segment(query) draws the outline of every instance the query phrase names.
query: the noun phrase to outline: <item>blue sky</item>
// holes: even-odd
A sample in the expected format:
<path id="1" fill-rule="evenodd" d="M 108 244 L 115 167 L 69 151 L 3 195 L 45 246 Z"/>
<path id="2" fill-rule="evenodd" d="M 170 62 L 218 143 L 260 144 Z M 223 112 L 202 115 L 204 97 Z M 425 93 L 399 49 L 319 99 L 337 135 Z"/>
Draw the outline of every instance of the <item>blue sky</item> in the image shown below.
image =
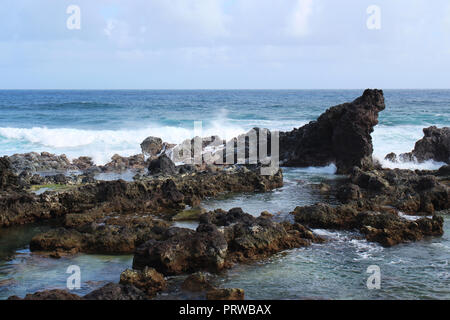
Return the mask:
<path id="1" fill-rule="evenodd" d="M 0 11 L 0 89 L 190 89 L 339 88 L 450 88 L 450 1 L 445 0 L 254 0 L 14 0 L 2 0 Z M 66 13 L 68 5 L 78 5 L 81 10 L 81 30 L 68 30 L 65 24 L 70 15 Z M 381 30 L 369 30 L 366 23 L 369 16 L 366 11 L 370 5 L 377 5 L 381 10 Z"/>

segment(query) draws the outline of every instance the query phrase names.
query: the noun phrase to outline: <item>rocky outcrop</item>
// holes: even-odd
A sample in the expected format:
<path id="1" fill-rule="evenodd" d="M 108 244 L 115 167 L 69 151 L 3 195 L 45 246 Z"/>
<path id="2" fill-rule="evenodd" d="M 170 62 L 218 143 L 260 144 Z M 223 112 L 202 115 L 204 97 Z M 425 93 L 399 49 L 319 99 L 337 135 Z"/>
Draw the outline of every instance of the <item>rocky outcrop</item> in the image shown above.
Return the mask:
<path id="1" fill-rule="evenodd" d="M 13 189 L 17 189 L 19 186 L 19 180 L 16 174 L 13 172 L 11 163 L 8 157 L 1 157 L 0 160 L 0 191 L 4 190 Z"/>
<path id="2" fill-rule="evenodd" d="M 379 207 L 390 206 L 402 212 L 409 214 L 432 214 L 436 211 L 444 210 L 450 208 L 450 188 L 435 176 L 437 172 L 425 172 L 407 170 L 393 169 L 374 170 L 369 172 L 355 168 L 350 177 L 350 182 L 343 187 L 338 192 L 338 198 L 345 203 L 356 201 L 359 207 L 377 211 Z M 345 190 L 351 189 L 354 191 L 350 192 Z"/>
<path id="3" fill-rule="evenodd" d="M 123 157 L 117 154 L 115 154 L 111 159 L 111 161 L 103 166 L 100 166 L 100 169 L 104 172 L 123 172 L 129 170 L 137 172 L 145 172 L 147 165 L 144 155 L 141 154 L 128 157 Z"/>
<path id="4" fill-rule="evenodd" d="M 71 293 L 66 290 L 55 289 L 53 290 L 47 290 L 38 292 L 31 294 L 27 294 L 23 299 L 17 296 L 12 296 L 7 299 L 10 300 L 83 300 L 83 298 L 75 294 Z"/>
<path id="5" fill-rule="evenodd" d="M 444 167 L 441 171 L 417 171 L 394 169 L 388 169 L 365 171 L 355 167 L 347 180 L 343 180 L 334 191 L 337 197 L 343 204 L 335 207 L 325 204 L 319 204 L 303 207 L 297 207 L 292 213 L 297 223 L 314 228 L 357 230 L 364 234 L 367 240 L 377 242 L 385 246 L 392 246 L 399 243 L 420 240 L 427 236 L 439 236 L 443 234 L 443 218 L 438 216 L 409 219 L 404 219 L 403 214 L 418 216 L 432 215 L 438 211 L 450 209 L 450 189 Z"/>
<path id="6" fill-rule="evenodd" d="M 439 128 L 432 126 L 427 128 L 423 129 L 424 137 L 420 140 L 416 142 L 414 150 L 412 152 L 400 155 L 400 159 L 412 161 L 416 160 L 419 162 L 423 162 L 429 160 L 433 160 L 438 162 L 442 162 L 450 164 L 450 127 Z"/>
<path id="7" fill-rule="evenodd" d="M 159 219 L 149 216 L 123 215 L 110 217 L 105 214 L 70 214 L 65 217 L 65 227 L 53 229 L 35 236 L 30 243 L 30 250 L 40 252 L 49 252 L 54 258 L 68 253 L 72 254 L 80 252 L 103 254 L 132 254 L 139 245 L 151 239 L 160 239 L 164 236 L 164 231 L 169 227 L 169 223 Z"/>
<path id="8" fill-rule="evenodd" d="M 244 295 L 245 297 L 244 290 L 242 289 L 237 288 L 234 288 L 230 289 L 217 289 L 211 290 L 206 293 L 206 299 L 209 300 L 244 300 Z"/>
<path id="9" fill-rule="evenodd" d="M 109 283 L 102 287 L 82 297 L 86 300 L 117 300 L 115 301 L 124 300 L 146 300 L 148 296 L 144 292 L 137 288 L 131 285 L 125 284 L 121 284 Z"/>
<path id="10" fill-rule="evenodd" d="M 78 158 L 77 158 L 72 161 L 73 165 L 83 172 L 88 170 L 91 168 L 95 165 L 92 158 L 90 157 L 83 156 Z"/>
<path id="11" fill-rule="evenodd" d="M 382 90 L 366 90 L 363 95 L 351 103 L 347 103 L 330 108 L 316 120 L 292 132 L 280 132 L 280 160 L 282 165 L 294 167 L 325 166 L 331 163 L 335 163 L 339 173 L 349 173 L 353 167 L 368 168 L 372 167 L 372 154 L 373 150 L 371 134 L 378 123 L 378 113 L 385 109 L 384 97 Z"/>
<path id="12" fill-rule="evenodd" d="M 161 138 L 155 137 L 148 137 L 142 142 L 140 146 L 141 146 L 142 153 L 147 156 L 154 157 L 161 153 L 163 149 L 163 142 Z"/>
<path id="13" fill-rule="evenodd" d="M 133 262 L 133 269 L 142 269 L 149 266 L 166 275 L 173 275 L 185 273 L 191 273 L 203 270 L 217 272 L 237 262 L 251 261 L 265 257 L 286 249 L 310 245 L 312 241 L 323 241 L 301 225 L 279 224 L 266 217 L 256 218 L 243 212 L 239 207 L 228 211 L 218 210 L 202 215 L 200 219 L 200 224 L 196 231 L 187 229 L 171 228 L 167 231 L 166 240 L 161 241 L 151 240 L 139 247 L 136 251 Z"/>
<path id="14" fill-rule="evenodd" d="M 12 168 L 18 173 L 27 170 L 31 172 L 41 172 L 58 171 L 77 170 L 78 168 L 73 165 L 67 157 L 66 155 L 57 155 L 46 152 L 39 153 L 31 152 L 32 153 L 20 154 L 15 154 L 9 157 L 12 164 Z"/>
<path id="15" fill-rule="evenodd" d="M 193 292 L 201 292 L 208 291 L 216 288 L 210 283 L 210 274 L 205 272 L 196 272 L 196 273 L 189 275 L 183 282 L 181 286 L 182 289 L 186 291 Z"/>
<path id="16" fill-rule="evenodd" d="M 131 285 L 141 290 L 146 293 L 148 297 L 153 297 L 156 293 L 165 289 L 167 285 L 167 283 L 163 275 L 159 273 L 153 268 L 145 268 L 141 271 L 128 269 L 123 272 L 120 277 L 120 284 L 125 285 Z"/>
<path id="17" fill-rule="evenodd" d="M 197 207 L 204 197 L 213 197 L 225 192 L 240 192 L 267 191 L 283 186 L 283 178 L 281 170 L 272 176 L 261 176 L 258 170 L 249 170 L 245 168 L 235 167 L 215 173 L 201 172 L 160 178 L 147 178 L 137 182 L 113 181 L 101 181 L 54 192 L 47 192 L 38 196 L 27 192 L 9 192 L 0 197 L 0 226 L 7 226 L 26 223 L 38 220 L 63 216 L 67 214 L 100 213 L 114 213 L 118 214 L 135 213 L 156 214 L 173 210 L 181 211 L 187 206 Z"/>
<path id="18" fill-rule="evenodd" d="M 297 222 L 313 228 L 348 230 L 356 229 L 366 236 L 367 241 L 377 242 L 386 247 L 389 247 L 400 243 L 420 240 L 427 236 L 441 236 L 443 233 L 443 218 L 436 216 L 429 218 L 422 218 L 415 221 L 411 221 L 401 217 L 395 211 L 389 210 L 376 212 L 363 210 L 362 211 L 350 205 L 345 205 L 334 207 L 324 204 L 316 204 L 316 205 L 304 207 L 298 207 L 292 212 Z"/>
<path id="19" fill-rule="evenodd" d="M 177 174 L 179 170 L 176 167 L 174 163 L 169 157 L 165 155 L 161 155 L 161 156 L 157 158 L 152 160 L 149 165 L 148 170 L 150 174 L 155 175 L 153 174 L 172 175 Z"/>
<path id="20" fill-rule="evenodd" d="M 450 165 L 445 165 L 438 169 L 438 170 L 436 174 L 437 176 L 442 177 L 448 177 L 450 180 Z"/>
<path id="21" fill-rule="evenodd" d="M 212 224 L 198 229 L 197 232 L 188 229 L 172 228 L 168 230 L 167 235 L 168 239 L 163 241 L 151 240 L 139 247 L 136 251 L 133 262 L 133 269 L 144 269 L 146 266 L 154 268 L 158 271 L 166 275 L 173 275 L 194 272 L 200 270 L 206 270 L 216 272 L 224 268 L 225 260 L 227 252 L 227 243 L 221 233 Z"/>

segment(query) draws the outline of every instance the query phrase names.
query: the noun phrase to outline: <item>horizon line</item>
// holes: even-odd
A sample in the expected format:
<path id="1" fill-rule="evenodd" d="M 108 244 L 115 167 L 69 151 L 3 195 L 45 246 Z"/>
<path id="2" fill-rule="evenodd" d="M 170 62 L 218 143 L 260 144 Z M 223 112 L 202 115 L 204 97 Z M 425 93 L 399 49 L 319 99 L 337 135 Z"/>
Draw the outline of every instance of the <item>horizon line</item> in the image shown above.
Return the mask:
<path id="1" fill-rule="evenodd" d="M 8 89 L 4 88 L 0 88 L 0 91 L 76 91 L 74 90 L 83 91 L 265 91 L 290 91 L 311 90 L 311 91 L 318 90 L 340 90 L 344 91 L 359 90 L 373 89 L 390 90 L 450 90 L 450 88 L 378 88 L 369 88 L 364 88 L 12 88 Z"/>

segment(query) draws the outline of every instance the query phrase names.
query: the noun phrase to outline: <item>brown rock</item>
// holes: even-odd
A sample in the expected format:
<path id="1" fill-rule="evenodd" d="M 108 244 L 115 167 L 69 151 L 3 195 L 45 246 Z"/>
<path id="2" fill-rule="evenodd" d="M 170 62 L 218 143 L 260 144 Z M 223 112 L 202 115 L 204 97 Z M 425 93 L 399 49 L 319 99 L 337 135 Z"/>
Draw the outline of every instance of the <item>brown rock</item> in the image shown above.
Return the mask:
<path id="1" fill-rule="evenodd" d="M 120 284 L 127 285 L 132 285 L 146 293 L 150 297 L 155 295 L 156 293 L 165 289 L 167 285 L 166 281 L 163 275 L 157 272 L 155 269 L 146 267 L 142 271 L 126 269 L 120 276 Z"/>
<path id="2" fill-rule="evenodd" d="M 234 289 L 215 289 L 207 292 L 206 297 L 207 300 L 244 300 L 244 290 L 242 289 L 232 288 Z"/>
<path id="3" fill-rule="evenodd" d="M 9 300 L 83 300 L 83 298 L 75 294 L 73 294 L 67 291 L 68 290 L 62 290 L 56 289 L 54 290 L 48 290 L 37 292 L 33 294 L 28 294 L 22 299 L 16 296 L 12 296 L 7 299 Z"/>
<path id="4" fill-rule="evenodd" d="M 182 284 L 182 289 L 186 291 L 195 292 L 199 292 L 208 291 L 214 289 L 210 282 L 210 276 L 208 273 L 202 272 L 197 272 L 187 277 Z"/>

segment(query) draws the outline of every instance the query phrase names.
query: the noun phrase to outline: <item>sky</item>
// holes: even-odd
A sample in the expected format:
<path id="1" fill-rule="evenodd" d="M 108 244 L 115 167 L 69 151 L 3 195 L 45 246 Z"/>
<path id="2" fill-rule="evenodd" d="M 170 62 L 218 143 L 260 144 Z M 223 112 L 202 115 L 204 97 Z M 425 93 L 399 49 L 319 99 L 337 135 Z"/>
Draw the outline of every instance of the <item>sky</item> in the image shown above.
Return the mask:
<path id="1" fill-rule="evenodd" d="M 173 0 L 3 0 L 0 9 L 0 89 L 284 89 L 419 88 L 450 88 L 450 1 L 445 0 Z M 79 19 L 68 8 L 73 5 L 80 9 Z M 80 28 L 73 28 L 78 20 Z"/>

